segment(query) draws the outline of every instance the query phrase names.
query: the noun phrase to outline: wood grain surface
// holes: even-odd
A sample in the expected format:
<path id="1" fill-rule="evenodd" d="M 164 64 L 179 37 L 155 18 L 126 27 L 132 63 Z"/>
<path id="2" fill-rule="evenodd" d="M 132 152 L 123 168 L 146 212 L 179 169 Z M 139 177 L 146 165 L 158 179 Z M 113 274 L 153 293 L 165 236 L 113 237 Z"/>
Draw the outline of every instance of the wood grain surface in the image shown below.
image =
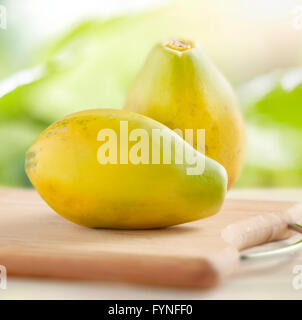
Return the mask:
<path id="1" fill-rule="evenodd" d="M 59 278 L 92 279 L 166 286 L 206 288 L 214 286 L 227 276 L 235 271 L 239 264 L 239 251 L 245 248 L 272 241 L 287 238 L 293 233 L 287 229 L 287 222 L 302 223 L 302 205 L 295 202 L 261 201 L 251 200 L 227 200 L 221 212 L 215 216 L 191 223 L 164 229 L 141 231 L 130 230 L 126 231 L 116 230 L 89 229 L 70 223 L 53 212 L 39 197 L 35 191 L 3 188 L 0 192 L 0 264 L 5 265 L 9 275 L 54 277 Z"/>

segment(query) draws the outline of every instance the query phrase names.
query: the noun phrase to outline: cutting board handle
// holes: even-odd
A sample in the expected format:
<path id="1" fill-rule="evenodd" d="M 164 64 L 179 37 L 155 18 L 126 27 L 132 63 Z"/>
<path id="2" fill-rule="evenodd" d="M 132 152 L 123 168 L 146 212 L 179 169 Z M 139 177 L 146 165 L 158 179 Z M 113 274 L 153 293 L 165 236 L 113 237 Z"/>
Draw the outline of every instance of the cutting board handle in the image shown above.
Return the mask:
<path id="1" fill-rule="evenodd" d="M 298 203 L 283 213 L 268 213 L 264 215 L 257 215 L 248 219 L 244 219 L 226 226 L 221 233 L 222 238 L 240 251 L 248 248 L 269 242 L 288 238 L 294 233 L 289 227 L 290 224 L 301 224 L 302 220 L 302 203 Z"/>
<path id="2" fill-rule="evenodd" d="M 285 245 L 276 249 L 257 252 L 247 253 L 242 253 L 240 256 L 240 260 L 252 260 L 262 258 L 268 258 L 285 254 L 291 253 L 302 249 L 302 240 L 299 240 L 294 243 Z M 292 229 L 300 233 L 302 233 L 302 227 L 299 225 L 290 223 L 288 226 Z"/>

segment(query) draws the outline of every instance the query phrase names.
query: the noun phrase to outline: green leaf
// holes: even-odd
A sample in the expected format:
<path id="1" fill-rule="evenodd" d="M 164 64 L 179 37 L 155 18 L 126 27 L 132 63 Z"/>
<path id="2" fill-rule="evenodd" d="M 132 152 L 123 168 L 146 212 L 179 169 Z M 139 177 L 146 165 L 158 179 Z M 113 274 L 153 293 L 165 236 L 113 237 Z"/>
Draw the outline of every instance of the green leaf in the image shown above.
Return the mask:
<path id="1" fill-rule="evenodd" d="M 22 121 L 12 121 L 0 124 L 0 144 L 1 148 L 0 153 L 0 185 L 17 186 L 26 186 L 30 185 L 24 170 L 24 156 L 27 149 L 37 136 L 42 129 L 42 126 L 26 119 Z"/>
<path id="2" fill-rule="evenodd" d="M 299 68 L 281 71 L 278 71 L 259 77 L 240 88 L 239 93 L 244 110 L 247 125 L 248 141 L 248 151 L 245 168 L 237 184 L 238 187 L 250 186 L 261 186 L 268 187 L 279 186 L 290 187 L 302 185 L 302 100 L 302 69 Z"/>

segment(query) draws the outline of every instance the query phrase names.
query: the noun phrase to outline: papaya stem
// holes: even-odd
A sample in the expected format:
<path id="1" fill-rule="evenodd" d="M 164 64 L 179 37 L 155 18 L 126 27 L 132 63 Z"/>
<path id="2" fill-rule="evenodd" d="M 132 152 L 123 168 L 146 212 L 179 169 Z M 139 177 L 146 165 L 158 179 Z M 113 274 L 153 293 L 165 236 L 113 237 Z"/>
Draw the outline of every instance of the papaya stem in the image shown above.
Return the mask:
<path id="1" fill-rule="evenodd" d="M 166 42 L 165 41 L 164 46 L 165 46 L 170 49 L 172 49 L 178 51 L 185 51 L 190 49 L 194 47 L 193 43 L 189 41 L 183 40 L 170 40 Z"/>

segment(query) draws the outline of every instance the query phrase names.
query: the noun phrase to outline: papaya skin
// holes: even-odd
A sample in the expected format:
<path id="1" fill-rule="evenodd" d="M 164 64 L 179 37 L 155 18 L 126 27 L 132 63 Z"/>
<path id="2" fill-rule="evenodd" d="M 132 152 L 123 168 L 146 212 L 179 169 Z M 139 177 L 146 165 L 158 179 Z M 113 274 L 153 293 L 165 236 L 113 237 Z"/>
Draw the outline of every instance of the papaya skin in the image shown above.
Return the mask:
<path id="1" fill-rule="evenodd" d="M 242 168 L 245 156 L 246 142 L 244 124 L 236 97 L 231 86 L 206 55 L 202 49 L 193 42 L 180 40 L 181 41 L 169 41 L 155 46 L 142 69 L 135 80 L 130 90 L 124 106 L 125 110 L 134 111 L 152 118 L 164 124 L 172 129 L 205 129 L 206 144 L 205 149 L 205 154 L 223 165 L 227 170 L 229 179 L 228 184 L 229 190 L 237 179 Z M 196 138 L 194 146 L 196 149 Z"/>
<path id="2" fill-rule="evenodd" d="M 158 122 L 142 115 L 122 110 L 98 109 L 79 112 L 65 117 L 48 127 L 37 139 L 29 149 L 26 155 L 25 169 L 30 180 L 41 196 L 53 210 L 70 221 L 80 225 L 95 228 L 134 229 L 145 229 L 165 227 L 183 223 L 211 216 L 219 211 L 223 203 L 226 191 L 227 177 L 225 169 L 219 164 L 194 150 L 189 144 L 185 143 L 185 148 L 190 148 L 199 157 L 205 157 L 205 171 L 200 175 L 186 175 L 187 163 L 175 164 L 173 154 L 171 164 L 119 164 L 100 164 L 97 157 L 98 151 L 103 142 L 97 141 L 98 132 L 104 128 L 114 129 L 118 136 L 121 121 L 128 121 L 129 133 L 134 129 L 145 129 L 150 135 L 153 128 L 164 129 L 164 134 L 173 136 L 178 141 L 183 141 L 177 134 Z M 129 141 L 129 149 L 137 142 Z M 118 138 L 118 151 L 121 146 Z"/>

